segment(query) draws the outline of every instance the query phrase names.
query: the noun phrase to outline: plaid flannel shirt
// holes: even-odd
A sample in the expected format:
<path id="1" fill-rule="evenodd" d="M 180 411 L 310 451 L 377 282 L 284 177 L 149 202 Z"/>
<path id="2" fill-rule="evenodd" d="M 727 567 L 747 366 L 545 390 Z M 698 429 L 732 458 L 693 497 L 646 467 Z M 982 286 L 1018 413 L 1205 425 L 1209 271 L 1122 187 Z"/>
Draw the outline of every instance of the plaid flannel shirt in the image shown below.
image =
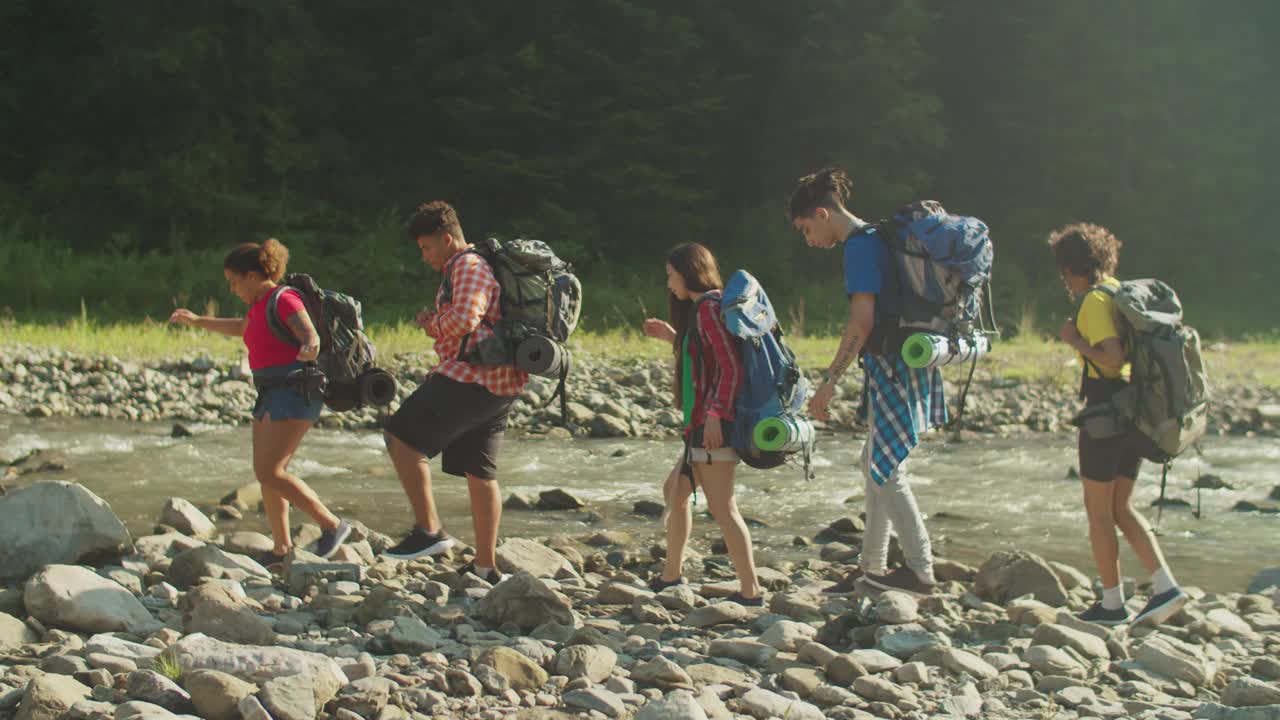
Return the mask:
<path id="1" fill-rule="evenodd" d="M 884 485 L 919 441 L 919 435 L 927 430 L 944 425 L 948 421 L 941 371 L 937 368 L 910 369 L 899 354 L 889 358 L 867 353 L 864 357 L 866 405 L 872 424 L 869 430 L 869 464 L 873 479 L 880 485 Z"/>

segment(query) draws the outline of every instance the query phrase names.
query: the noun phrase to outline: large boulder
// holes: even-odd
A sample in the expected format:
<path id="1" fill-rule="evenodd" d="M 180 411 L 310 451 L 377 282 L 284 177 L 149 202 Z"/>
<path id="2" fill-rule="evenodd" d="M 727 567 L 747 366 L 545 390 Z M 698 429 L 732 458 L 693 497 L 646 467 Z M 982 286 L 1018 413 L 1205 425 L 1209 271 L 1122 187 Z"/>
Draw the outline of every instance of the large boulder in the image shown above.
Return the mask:
<path id="1" fill-rule="evenodd" d="M 293 675 L 309 675 L 318 707 L 323 707 L 349 681 L 334 659 L 319 654 L 281 647 L 256 647 L 223 642 L 201 634 L 188 635 L 172 646 L 181 667 L 186 671 L 201 670 L 216 670 L 260 686 L 273 679 Z"/>
<path id="2" fill-rule="evenodd" d="M 1172 679 L 1186 681 L 1197 687 L 1204 687 L 1211 682 L 1217 671 L 1216 663 L 1209 661 L 1198 647 L 1175 639 L 1158 635 L 1151 635 L 1134 652 L 1134 659 L 1148 670 Z"/>
<path id="3" fill-rule="evenodd" d="M 202 633 L 222 641 L 254 645 L 272 645 L 277 637 L 270 623 L 259 615 L 246 603 L 246 599 L 233 593 L 227 585 L 219 583 L 206 583 L 190 591 L 183 599 L 184 614 L 183 629 L 187 634 Z"/>
<path id="4" fill-rule="evenodd" d="M 264 567 L 249 557 L 226 552 L 219 548 L 211 545 L 204 545 L 183 552 L 174 558 L 168 572 L 169 581 L 179 588 L 188 588 L 205 578 L 226 579 L 241 581 L 251 578 L 270 579 L 271 575 Z"/>
<path id="5" fill-rule="evenodd" d="M 487 649 L 478 658 L 476 662 L 477 667 L 490 667 L 509 682 L 512 689 L 519 691 L 536 691 L 548 681 L 548 673 L 529 657 L 512 648 L 499 646 Z"/>
<path id="6" fill-rule="evenodd" d="M 1280 686 L 1262 681 L 1248 676 L 1243 676 L 1234 680 L 1222 691 L 1221 698 L 1222 703 L 1231 707 L 1238 707 L 1280 706 Z"/>
<path id="7" fill-rule="evenodd" d="M 33 631 L 21 620 L 11 615 L 0 612 L 0 650 L 9 650 L 25 644 L 38 643 L 41 637 Z"/>
<path id="8" fill-rule="evenodd" d="M 128 551 L 132 545 L 129 533 L 107 503 L 76 482 L 36 482 L 0 496 L 0 580 L 26 578 L 46 565 L 91 562 L 112 558 Z"/>
<path id="9" fill-rule="evenodd" d="M 89 698 L 92 690 L 71 677 L 52 674 L 43 674 L 33 678 L 27 683 L 15 720 L 60 720 L 76 702 Z"/>
<path id="10" fill-rule="evenodd" d="M 545 545 L 526 538 L 511 538 L 496 549 L 496 564 L 499 570 L 504 573 L 526 572 L 536 577 L 554 578 L 563 574 L 573 574 L 573 568 L 568 559 Z"/>
<path id="11" fill-rule="evenodd" d="M 84 632 L 138 631 L 146 633 L 157 623 L 138 599 L 120 585 L 84 567 L 67 565 L 50 565 L 29 579 L 24 589 L 24 602 L 30 615 L 46 625 Z"/>
<path id="12" fill-rule="evenodd" d="M 568 677 L 572 680 L 578 678 L 585 678 L 594 684 L 603 683 L 610 675 L 617 662 L 617 654 L 611 649 L 602 645 L 574 645 L 563 649 L 558 653 L 555 664 L 556 674 Z"/>
<path id="13" fill-rule="evenodd" d="M 505 623 L 513 623 L 524 632 L 529 632 L 550 620 L 571 627 L 578 625 L 571 602 L 562 594 L 552 589 L 536 577 L 526 572 L 520 572 L 506 578 L 486 594 L 476 606 L 476 614 L 492 627 L 498 627 Z"/>
<path id="14" fill-rule="evenodd" d="M 1037 555 L 1023 551 L 998 551 L 990 556 L 979 570 L 974 586 L 974 591 L 979 597 L 1002 605 L 1018 597 L 1029 595 L 1050 606 L 1059 607 L 1067 603 L 1068 595 L 1059 577 L 1044 559 Z"/>
<path id="15" fill-rule="evenodd" d="M 199 670 L 185 674 L 183 678 L 184 689 L 190 694 L 191 700 L 198 714 L 207 720 L 240 720 L 238 705 L 244 698 L 257 692 L 258 687 L 226 673 L 209 670 Z"/>
<path id="16" fill-rule="evenodd" d="M 212 521 L 192 503 L 182 498 L 173 497 L 168 499 L 161 512 L 159 523 L 173 528 L 186 535 L 203 538 L 212 536 L 218 530 Z"/>

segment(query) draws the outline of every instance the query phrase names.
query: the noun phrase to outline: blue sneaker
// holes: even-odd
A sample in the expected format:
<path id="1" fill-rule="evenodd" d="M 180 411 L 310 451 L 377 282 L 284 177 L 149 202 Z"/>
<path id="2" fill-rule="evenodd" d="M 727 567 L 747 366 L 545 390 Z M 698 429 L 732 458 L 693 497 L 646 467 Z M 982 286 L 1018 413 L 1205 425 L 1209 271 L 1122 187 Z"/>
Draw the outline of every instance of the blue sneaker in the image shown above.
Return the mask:
<path id="1" fill-rule="evenodd" d="M 1129 611 L 1124 607 L 1117 609 L 1109 609 L 1104 607 L 1101 602 L 1096 602 L 1092 607 L 1076 616 L 1079 620 L 1100 625 L 1109 626 L 1121 625 L 1130 621 Z"/>
<path id="2" fill-rule="evenodd" d="M 1144 607 L 1134 619 L 1134 624 L 1141 624 L 1157 625 L 1169 619 L 1185 606 L 1190 598 L 1180 587 L 1175 587 L 1169 590 L 1152 596 Z"/>
<path id="3" fill-rule="evenodd" d="M 314 554 L 324 559 L 331 558 L 351 533 L 351 526 L 344 520 L 340 520 L 339 525 L 331 530 L 323 531 L 321 536 L 315 543 L 313 547 Z"/>

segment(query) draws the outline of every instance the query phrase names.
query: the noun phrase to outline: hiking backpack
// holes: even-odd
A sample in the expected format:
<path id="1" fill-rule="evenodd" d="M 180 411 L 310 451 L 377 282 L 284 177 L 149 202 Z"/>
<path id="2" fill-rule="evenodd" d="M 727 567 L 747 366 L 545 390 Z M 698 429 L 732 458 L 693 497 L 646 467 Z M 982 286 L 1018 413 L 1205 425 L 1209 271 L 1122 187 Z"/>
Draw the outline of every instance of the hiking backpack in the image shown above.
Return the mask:
<path id="1" fill-rule="evenodd" d="M 814 443 L 811 425 L 801 417 L 809 388 L 794 354 L 786 344 L 773 307 L 760 283 L 746 270 L 738 270 L 728 279 L 721 296 L 721 317 L 729 334 L 736 339 L 743 369 L 743 381 L 736 398 L 732 437 L 726 439 L 726 443 L 734 448 L 744 463 L 759 470 L 777 467 L 799 452 L 805 465 L 805 475 L 809 477 Z M 789 424 L 800 423 L 809 430 L 795 450 L 762 450 L 755 442 L 755 431 L 761 421 L 778 417 Z M 690 343 L 691 348 L 697 347 L 697 343 Z"/>
<path id="2" fill-rule="evenodd" d="M 363 331 L 361 302 L 350 296 L 331 290 L 322 290 L 310 275 L 292 272 L 284 278 L 269 298 L 267 309 L 268 326 L 277 338 L 294 346 L 301 344 L 279 317 L 278 304 L 281 294 L 291 288 L 299 293 L 320 339 L 320 350 L 315 362 L 325 379 L 323 392 L 325 403 L 331 409 L 339 412 L 353 409 L 364 404 L 386 405 L 395 397 L 395 381 L 389 374 L 374 367 L 376 348 Z"/>
<path id="3" fill-rule="evenodd" d="M 1118 417 L 1127 423 L 1137 444 L 1138 453 L 1150 461 L 1166 464 L 1200 439 L 1206 431 L 1209 395 L 1208 380 L 1202 357 L 1200 338 L 1196 330 L 1182 322 L 1182 304 L 1172 288 L 1157 279 L 1123 281 L 1118 288 L 1102 285 L 1093 287 L 1112 297 L 1121 320 L 1121 332 L 1131 370 L 1130 385 L 1112 395 L 1111 402 Z"/>
<path id="4" fill-rule="evenodd" d="M 501 319 L 493 326 L 494 336 L 473 344 L 469 335 L 463 339 L 458 356 L 459 360 L 482 366 L 514 365 L 531 374 L 559 379 L 559 385 L 546 403 L 560 396 L 562 421 L 567 417 L 566 382 L 572 360 L 565 343 L 577 327 L 582 303 L 582 289 L 571 265 L 559 258 L 545 242 L 529 239 L 516 239 L 506 243 L 489 237 L 465 252 L 478 254 L 488 262 L 500 287 Z M 443 300 L 450 303 L 453 293 L 451 271 L 445 270 Z"/>

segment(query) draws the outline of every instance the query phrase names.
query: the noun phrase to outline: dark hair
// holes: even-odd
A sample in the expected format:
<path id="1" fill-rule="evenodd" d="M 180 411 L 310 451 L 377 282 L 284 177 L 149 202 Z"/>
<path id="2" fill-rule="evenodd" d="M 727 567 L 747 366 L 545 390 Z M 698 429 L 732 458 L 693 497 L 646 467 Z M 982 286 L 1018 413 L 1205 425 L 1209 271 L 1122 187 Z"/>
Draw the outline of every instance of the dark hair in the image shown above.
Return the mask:
<path id="1" fill-rule="evenodd" d="M 425 202 L 418 206 L 405 223 L 406 233 L 410 239 L 415 240 L 421 236 L 431 236 L 443 231 L 462 238 L 462 232 L 456 211 L 449 203 L 441 200 Z"/>
<path id="2" fill-rule="evenodd" d="M 793 221 L 798 218 L 811 216 L 818 207 L 825 207 L 832 210 L 845 208 L 852 191 L 852 182 L 843 170 L 836 168 L 826 168 L 800 178 L 790 200 L 789 213 L 789 220 Z"/>
<path id="3" fill-rule="evenodd" d="M 240 244 L 224 257 L 224 269 L 243 275 L 252 272 L 259 273 L 272 282 L 279 282 L 285 273 L 290 251 L 281 243 L 274 238 L 265 240 L 262 244 L 250 242 Z"/>
<path id="4" fill-rule="evenodd" d="M 704 292 L 724 288 L 717 261 L 709 249 L 698 243 L 686 243 L 677 246 L 670 251 L 666 261 L 683 279 L 688 290 L 695 292 Z M 669 291 L 668 296 L 670 320 L 676 332 L 674 351 L 677 360 L 674 378 L 675 405 L 682 406 L 683 365 L 680 361 L 683 343 L 693 324 L 694 304 L 692 300 L 681 300 Z"/>
<path id="5" fill-rule="evenodd" d="M 1118 265 L 1118 254 L 1122 244 L 1111 231 L 1099 225 L 1088 223 L 1078 223 L 1065 226 L 1051 233 L 1048 242 L 1059 269 L 1065 269 L 1096 284 L 1105 276 L 1114 274 Z"/>

